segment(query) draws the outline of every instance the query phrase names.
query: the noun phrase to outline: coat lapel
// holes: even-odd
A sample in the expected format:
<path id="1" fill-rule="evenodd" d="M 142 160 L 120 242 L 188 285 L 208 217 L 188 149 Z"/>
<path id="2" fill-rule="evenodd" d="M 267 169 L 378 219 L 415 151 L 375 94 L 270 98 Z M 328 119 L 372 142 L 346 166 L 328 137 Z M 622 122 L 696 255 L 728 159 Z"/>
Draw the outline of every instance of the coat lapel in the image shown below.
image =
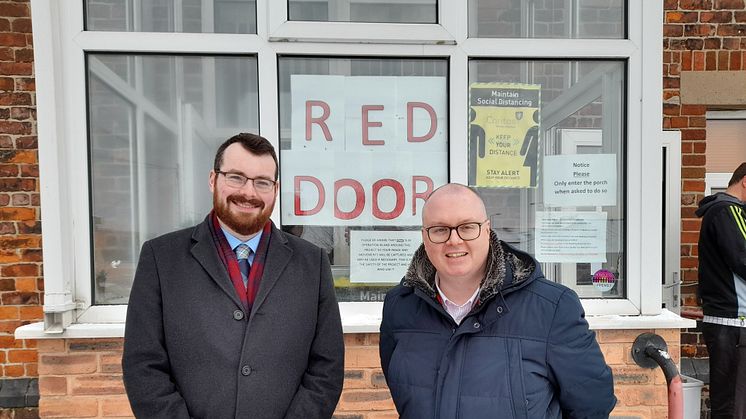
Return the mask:
<path id="1" fill-rule="evenodd" d="M 219 258 L 209 227 L 206 223 L 211 222 L 209 215 L 205 221 L 196 226 L 192 239 L 194 243 L 191 249 L 191 254 L 207 272 L 211 278 L 231 299 L 240 308 L 244 307 L 237 295 L 226 268 Z"/>
<path id="2" fill-rule="evenodd" d="M 287 244 L 287 240 L 281 231 L 276 228 L 273 223 L 265 263 L 264 270 L 259 287 L 257 296 L 252 308 L 252 316 L 262 304 L 271 290 L 277 282 L 291 258 L 293 251 Z"/>

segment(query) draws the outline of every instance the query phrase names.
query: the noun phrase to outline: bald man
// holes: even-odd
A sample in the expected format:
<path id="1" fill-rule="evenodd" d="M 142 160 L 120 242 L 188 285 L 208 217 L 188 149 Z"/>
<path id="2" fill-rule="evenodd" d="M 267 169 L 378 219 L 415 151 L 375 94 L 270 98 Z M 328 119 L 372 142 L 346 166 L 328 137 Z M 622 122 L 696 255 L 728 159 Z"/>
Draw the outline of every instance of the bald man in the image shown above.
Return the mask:
<path id="1" fill-rule="evenodd" d="M 422 245 L 415 253 L 407 273 L 399 285 L 387 293 L 384 304 L 380 340 L 380 355 L 384 375 L 401 418 L 445 419 L 460 418 L 607 418 L 616 403 L 611 372 L 587 323 L 578 296 L 568 288 L 545 279 L 537 262 L 533 257 L 500 241 L 491 229 L 483 201 L 474 191 L 464 185 L 446 184 L 431 194 L 422 211 Z"/>

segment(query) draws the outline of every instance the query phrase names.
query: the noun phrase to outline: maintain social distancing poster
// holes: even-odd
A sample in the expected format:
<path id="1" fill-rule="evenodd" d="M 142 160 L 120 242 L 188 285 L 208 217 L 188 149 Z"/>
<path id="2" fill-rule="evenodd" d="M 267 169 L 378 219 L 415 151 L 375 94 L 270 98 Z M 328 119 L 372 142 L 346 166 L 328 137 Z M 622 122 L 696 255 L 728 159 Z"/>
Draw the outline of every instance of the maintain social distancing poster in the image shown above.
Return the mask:
<path id="1" fill-rule="evenodd" d="M 470 162 L 469 184 L 479 187 L 499 187 L 532 188 L 537 186 L 539 173 L 539 159 L 540 141 L 539 130 L 540 84 L 504 83 L 472 83 L 470 87 Z"/>

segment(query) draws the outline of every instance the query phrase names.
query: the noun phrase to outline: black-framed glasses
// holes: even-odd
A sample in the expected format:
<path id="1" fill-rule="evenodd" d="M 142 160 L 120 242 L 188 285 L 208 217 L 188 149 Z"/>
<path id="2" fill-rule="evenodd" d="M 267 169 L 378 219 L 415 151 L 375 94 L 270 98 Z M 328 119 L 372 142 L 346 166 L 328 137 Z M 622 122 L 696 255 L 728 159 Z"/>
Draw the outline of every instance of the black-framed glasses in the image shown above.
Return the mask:
<path id="1" fill-rule="evenodd" d="M 215 170 L 216 175 L 223 174 L 227 185 L 234 188 L 242 188 L 250 179 L 255 190 L 259 192 L 270 192 L 275 186 L 277 182 L 264 178 L 251 178 L 235 172 L 224 172 L 219 170 Z"/>
<path id="2" fill-rule="evenodd" d="M 423 229 L 426 231 L 428 239 L 433 243 L 438 244 L 447 242 L 450 238 L 453 230 L 455 230 L 458 236 L 465 241 L 469 241 L 477 239 L 481 234 L 481 226 L 489 220 L 486 220 L 482 222 L 467 222 L 454 227 L 448 226 L 431 226 Z"/>

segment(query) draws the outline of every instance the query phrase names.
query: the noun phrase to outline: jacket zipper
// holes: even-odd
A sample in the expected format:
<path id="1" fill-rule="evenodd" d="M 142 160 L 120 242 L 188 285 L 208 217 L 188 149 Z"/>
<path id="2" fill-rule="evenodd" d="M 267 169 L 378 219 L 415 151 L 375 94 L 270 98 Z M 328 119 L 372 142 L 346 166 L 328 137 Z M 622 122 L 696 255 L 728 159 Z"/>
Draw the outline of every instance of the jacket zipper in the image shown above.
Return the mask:
<path id="1" fill-rule="evenodd" d="M 437 374 L 437 383 L 435 399 L 436 400 L 435 413 L 435 418 L 440 418 L 441 400 L 441 396 L 443 385 L 445 379 L 445 375 L 443 374 L 444 362 L 451 347 L 454 341 L 454 338 L 457 328 L 454 321 L 451 319 L 452 324 L 451 327 L 451 335 L 447 346 L 441 358 Z"/>

